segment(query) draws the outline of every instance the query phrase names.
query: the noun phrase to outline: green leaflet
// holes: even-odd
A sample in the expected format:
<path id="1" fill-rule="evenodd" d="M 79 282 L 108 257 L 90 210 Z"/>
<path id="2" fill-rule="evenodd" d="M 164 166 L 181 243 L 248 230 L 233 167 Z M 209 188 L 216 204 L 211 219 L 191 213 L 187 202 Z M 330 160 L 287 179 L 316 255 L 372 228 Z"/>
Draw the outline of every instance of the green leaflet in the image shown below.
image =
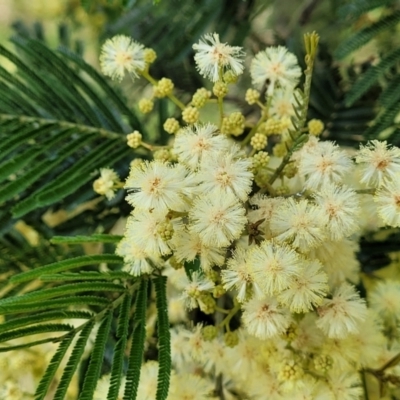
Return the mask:
<path id="1" fill-rule="evenodd" d="M 136 296 L 135 309 L 133 320 L 134 328 L 132 338 L 132 343 L 128 368 L 126 376 L 126 382 L 123 400 L 135 400 L 137 396 L 137 392 L 140 376 L 140 372 L 143 359 L 144 348 L 146 333 L 146 320 L 148 280 L 146 279 L 142 279 L 141 284 Z M 124 329 L 122 326 L 120 330 Z"/>
<path id="2" fill-rule="evenodd" d="M 105 350 L 106 345 L 108 338 L 111 326 L 112 318 L 112 312 L 108 312 L 100 326 L 98 330 L 94 345 L 91 353 L 89 365 L 87 371 L 86 371 L 82 389 L 79 396 L 79 400 L 92 400 L 97 384 L 97 382 L 100 376 Z"/>
<path id="3" fill-rule="evenodd" d="M 54 236 L 50 241 L 51 243 L 58 244 L 70 244 L 93 243 L 117 243 L 124 237 L 119 235 L 103 234 L 92 234 L 94 235 L 86 236 L 79 235 L 75 236 Z"/>
<path id="4" fill-rule="evenodd" d="M 73 269 L 78 268 L 84 266 L 102 263 L 115 264 L 122 264 L 123 261 L 121 257 L 113 254 L 100 254 L 96 255 L 87 255 L 61 261 L 44 266 L 36 268 L 32 270 L 15 275 L 10 279 L 10 283 L 19 283 L 39 278 L 43 275 L 48 274 L 53 274 L 59 272 Z"/>
<path id="5" fill-rule="evenodd" d="M 158 324 L 158 334 L 159 362 L 158 380 L 156 396 L 156 400 L 166 400 L 168 396 L 170 381 L 170 377 L 172 365 L 171 356 L 171 345 L 170 330 L 168 316 L 168 307 L 166 289 L 167 277 L 162 276 L 153 279 L 156 293 L 156 301 Z"/>

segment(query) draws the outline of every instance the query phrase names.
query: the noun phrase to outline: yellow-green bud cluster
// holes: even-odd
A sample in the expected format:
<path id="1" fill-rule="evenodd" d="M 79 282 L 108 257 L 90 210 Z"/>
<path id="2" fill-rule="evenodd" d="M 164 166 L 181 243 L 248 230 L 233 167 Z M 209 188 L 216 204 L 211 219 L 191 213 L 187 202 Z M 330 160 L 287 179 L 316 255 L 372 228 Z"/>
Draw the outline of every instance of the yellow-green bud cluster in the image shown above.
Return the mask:
<path id="1" fill-rule="evenodd" d="M 156 60 L 157 56 L 157 55 L 154 49 L 150 48 L 146 48 L 144 51 L 144 60 L 146 63 L 147 64 L 151 64 Z"/>
<path id="2" fill-rule="evenodd" d="M 162 239 L 162 240 L 166 241 L 171 239 L 174 232 L 172 223 L 169 221 L 164 221 L 157 226 L 157 232 Z"/>
<path id="3" fill-rule="evenodd" d="M 153 152 L 153 156 L 154 160 L 158 160 L 163 162 L 167 162 L 172 160 L 172 155 L 169 149 L 163 148 L 164 149 L 159 149 Z"/>
<path id="4" fill-rule="evenodd" d="M 226 291 L 222 285 L 216 285 L 213 290 L 213 296 L 216 298 L 218 298 L 222 296 L 226 293 Z"/>
<path id="5" fill-rule="evenodd" d="M 290 192 L 290 187 L 286 185 L 282 184 L 282 185 L 275 188 L 276 195 L 281 196 L 288 195 Z"/>
<path id="6" fill-rule="evenodd" d="M 173 90 L 174 86 L 173 81 L 167 78 L 162 78 L 154 88 L 154 96 L 158 98 L 162 98 L 167 96 L 171 94 Z"/>
<path id="7" fill-rule="evenodd" d="M 285 142 L 280 142 L 282 143 L 277 143 L 273 148 L 273 155 L 277 157 L 283 157 L 285 156 L 287 152 L 287 148 L 285 144 Z"/>
<path id="8" fill-rule="evenodd" d="M 202 108 L 206 103 L 207 101 L 211 96 L 211 92 L 204 88 L 199 88 L 194 94 L 192 98 L 191 103 L 194 107 L 198 108 Z"/>
<path id="9" fill-rule="evenodd" d="M 278 379 L 281 381 L 285 382 L 291 380 L 295 380 L 300 379 L 303 375 L 304 373 L 302 369 L 295 360 L 291 359 L 284 363 L 281 370 L 279 371 L 278 375 Z"/>
<path id="10" fill-rule="evenodd" d="M 203 292 L 199 297 L 199 300 L 200 310 L 206 314 L 211 314 L 215 312 L 216 307 L 216 303 L 215 299 L 211 296 L 211 294 Z"/>
<path id="11" fill-rule="evenodd" d="M 267 144 L 267 137 L 264 135 L 260 133 L 256 133 L 251 139 L 250 142 L 251 146 L 257 151 L 261 150 L 265 148 Z"/>
<path id="12" fill-rule="evenodd" d="M 217 336 L 218 332 L 218 330 L 215 326 L 211 325 L 206 325 L 208 326 L 203 327 L 201 331 L 203 339 L 206 341 L 210 341 L 214 340 Z"/>
<path id="13" fill-rule="evenodd" d="M 218 272 L 214 270 L 210 269 L 212 270 L 207 271 L 206 274 L 207 278 L 213 282 L 217 282 L 218 281 L 220 276 Z"/>
<path id="14" fill-rule="evenodd" d="M 245 118 L 242 113 L 238 112 L 234 112 L 227 117 L 223 118 L 221 129 L 221 133 L 228 134 L 230 134 L 234 136 L 238 136 L 242 134 L 244 130 L 245 126 Z"/>
<path id="15" fill-rule="evenodd" d="M 296 325 L 292 324 L 291 324 L 285 333 L 284 336 L 287 341 L 291 342 L 297 337 L 298 333 L 298 329 Z"/>
<path id="16" fill-rule="evenodd" d="M 322 121 L 318 119 L 313 119 L 308 122 L 308 126 L 309 134 L 312 135 L 317 136 L 321 134 L 324 128 L 324 125 Z"/>
<path id="17" fill-rule="evenodd" d="M 141 158 L 137 158 L 133 159 L 130 163 L 130 168 L 133 169 L 139 166 L 144 166 L 145 164 L 144 165 L 144 160 Z"/>
<path id="18" fill-rule="evenodd" d="M 144 98 L 140 100 L 138 104 L 140 112 L 141 112 L 144 114 L 146 114 L 152 111 L 154 106 L 154 102 L 150 99 L 146 99 Z"/>
<path id="19" fill-rule="evenodd" d="M 170 265 L 173 269 L 178 270 L 184 267 L 182 262 L 178 262 L 175 256 L 171 256 L 168 260 L 169 265 Z"/>
<path id="20" fill-rule="evenodd" d="M 248 104 L 251 105 L 255 104 L 259 99 L 260 97 L 260 92 L 254 89 L 251 89 L 251 88 L 247 90 L 245 95 L 245 99 Z"/>
<path id="21" fill-rule="evenodd" d="M 267 166 L 270 160 L 270 157 L 268 153 L 264 151 L 261 151 L 253 155 L 252 160 L 253 164 L 253 168 L 256 170 L 263 167 Z"/>
<path id="22" fill-rule="evenodd" d="M 319 372 L 326 373 L 332 366 L 332 358 L 328 355 L 324 355 L 320 354 L 322 355 L 316 355 L 313 360 L 315 369 Z"/>
<path id="23" fill-rule="evenodd" d="M 174 118 L 168 118 L 164 123 L 163 127 L 166 132 L 170 134 L 174 134 L 175 133 L 180 129 L 180 125 L 178 120 Z"/>
<path id="24" fill-rule="evenodd" d="M 238 78 L 239 77 L 232 72 L 234 71 L 229 70 L 224 73 L 223 78 L 224 82 L 226 82 L 228 84 L 232 84 L 237 82 Z"/>
<path id="25" fill-rule="evenodd" d="M 269 118 L 267 121 L 260 126 L 260 131 L 261 131 L 267 135 L 277 134 L 281 134 L 284 129 L 285 127 L 286 129 L 286 125 L 282 124 L 282 122 L 278 120 L 273 118 Z"/>
<path id="26" fill-rule="evenodd" d="M 224 335 L 224 343 L 229 347 L 235 347 L 239 342 L 239 337 L 236 331 L 234 332 L 226 332 Z"/>
<path id="27" fill-rule="evenodd" d="M 188 124 L 192 124 L 196 123 L 199 118 L 199 110 L 195 107 L 188 106 L 190 107 L 186 107 L 182 112 L 182 119 Z"/>
<path id="28" fill-rule="evenodd" d="M 283 175 L 288 178 L 292 178 L 297 174 L 298 170 L 298 169 L 295 163 L 290 163 L 286 165 L 283 170 Z"/>
<path id="29" fill-rule="evenodd" d="M 254 179 L 256 184 L 261 188 L 262 188 L 266 187 L 271 177 L 267 170 L 260 170 L 255 174 Z"/>
<path id="30" fill-rule="evenodd" d="M 213 88 L 213 92 L 215 96 L 220 97 L 220 98 L 225 97 L 228 92 L 228 89 L 227 84 L 221 81 L 217 81 L 214 85 Z"/>
<path id="31" fill-rule="evenodd" d="M 134 132 L 127 135 L 127 143 L 129 147 L 133 148 L 137 148 L 141 145 L 142 139 L 142 135 L 136 129 Z"/>

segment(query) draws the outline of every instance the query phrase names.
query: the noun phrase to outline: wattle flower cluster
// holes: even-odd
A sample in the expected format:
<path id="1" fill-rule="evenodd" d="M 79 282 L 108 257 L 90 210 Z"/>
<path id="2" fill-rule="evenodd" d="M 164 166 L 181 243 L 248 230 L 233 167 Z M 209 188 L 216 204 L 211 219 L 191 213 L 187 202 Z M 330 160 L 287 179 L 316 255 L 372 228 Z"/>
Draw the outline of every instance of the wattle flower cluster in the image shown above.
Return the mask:
<path id="1" fill-rule="evenodd" d="M 181 116 L 165 121 L 164 129 L 174 136 L 169 146 L 155 150 L 151 145 L 136 141 L 154 152 L 152 161 L 134 160 L 125 184 L 128 194 L 126 198 L 133 210 L 127 221 L 124 237 L 116 250 L 125 260 L 124 269 L 135 276 L 161 274 L 169 276 L 169 312 L 171 321 L 174 374 L 170 397 L 175 400 L 212 398 L 214 379 L 222 375 L 221 389 L 226 399 L 290 399 L 350 400 L 362 398 L 362 375 L 382 367 L 399 352 L 400 281 L 383 281 L 369 290 L 366 298 L 359 293 L 360 265 L 357 257 L 359 237 L 385 226 L 400 227 L 400 149 L 374 139 L 354 153 L 319 137 L 324 128 L 321 120 L 306 121 L 309 92 L 297 88 L 302 73 L 295 56 L 282 46 L 268 48 L 255 56 L 249 68 L 254 86 L 265 91 L 265 98 L 254 88 L 248 89 L 244 97 L 256 110 L 247 122 L 239 110 L 226 115 L 223 105 L 230 86 L 244 70 L 244 53 L 242 49 L 221 43 L 218 34 L 206 35 L 194 46 L 197 69 L 213 86 L 199 89 L 188 104 L 181 103 L 173 93 L 173 85 L 165 78 L 157 83 L 148 73 L 149 62 L 137 60 L 149 51 L 135 44 L 124 48 L 122 39 L 111 49 L 112 41 L 103 48 L 102 66 L 106 74 L 120 78 L 123 70 L 148 78 L 154 89 L 153 99 L 141 99 L 141 105 L 152 103 L 159 97 L 168 97 L 181 109 Z M 140 399 L 152 399 L 157 365 L 150 361 L 144 366 L 138 395 Z M 196 308 L 211 316 L 215 324 L 191 326 L 187 311 Z M 308 35 L 306 81 L 310 79 L 317 41 L 316 35 Z M 201 108 L 214 98 L 219 125 L 202 118 Z M 389 375 L 399 377 L 399 368 L 395 362 L 389 369 Z M 230 323 L 234 317 L 241 326 L 233 332 Z"/>

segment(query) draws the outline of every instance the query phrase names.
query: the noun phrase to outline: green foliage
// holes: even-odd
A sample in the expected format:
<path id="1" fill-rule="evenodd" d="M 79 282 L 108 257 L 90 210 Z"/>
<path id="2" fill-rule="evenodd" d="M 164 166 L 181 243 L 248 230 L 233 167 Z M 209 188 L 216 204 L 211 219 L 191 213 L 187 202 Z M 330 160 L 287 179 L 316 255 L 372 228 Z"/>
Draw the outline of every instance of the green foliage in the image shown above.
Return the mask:
<path id="1" fill-rule="evenodd" d="M 91 190 L 89 182 L 93 181 L 93 173 L 100 168 L 113 166 L 130 154 L 131 150 L 124 144 L 125 134 L 137 129 L 143 131 L 136 117 L 101 75 L 78 56 L 65 49 L 53 51 L 46 47 L 42 42 L 21 37 L 15 37 L 12 41 L 18 50 L 18 56 L 0 45 L 0 54 L 15 66 L 16 72 L 12 74 L 0 66 L 0 84 L 6 94 L 0 100 L 0 146 L 3 158 L 0 163 L 0 180 L 3 184 L 0 190 L 0 203 L 10 207 L 14 217 L 20 217 L 38 208 L 61 202 L 70 195 L 83 188 Z M 20 200 L 15 203 L 16 195 Z M 92 191 L 92 199 L 95 195 Z"/>

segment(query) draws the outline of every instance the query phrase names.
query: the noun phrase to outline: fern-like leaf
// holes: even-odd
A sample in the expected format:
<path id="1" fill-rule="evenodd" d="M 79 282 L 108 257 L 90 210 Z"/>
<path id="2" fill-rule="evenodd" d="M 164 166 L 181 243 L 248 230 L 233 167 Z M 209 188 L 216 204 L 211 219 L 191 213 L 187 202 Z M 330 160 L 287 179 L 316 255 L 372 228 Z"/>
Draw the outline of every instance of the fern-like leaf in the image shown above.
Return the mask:
<path id="1" fill-rule="evenodd" d="M 89 236 L 78 235 L 74 236 L 55 236 L 51 238 L 50 242 L 56 244 L 71 244 L 94 243 L 117 243 L 124 237 L 119 235 L 103 234 L 94 234 Z"/>
<path id="2" fill-rule="evenodd" d="M 96 388 L 97 384 L 101 371 L 105 350 L 106 345 L 111 326 L 112 318 L 112 312 L 108 312 L 99 328 L 94 345 L 93 349 L 91 353 L 89 365 L 85 375 L 83 386 L 79 396 L 78 400 L 92 400 L 94 392 Z"/>
<path id="3" fill-rule="evenodd" d="M 119 393 L 123 371 L 125 357 L 124 354 L 127 342 L 130 316 L 130 311 L 132 299 L 132 295 L 130 293 L 125 296 L 119 310 L 119 317 L 116 336 L 118 340 L 115 346 L 110 379 L 110 387 L 107 396 L 107 400 L 117 400 Z"/>
<path id="4" fill-rule="evenodd" d="M 157 389 L 156 396 L 156 400 L 166 400 L 168 396 L 170 381 L 171 367 L 172 363 L 171 358 L 171 345 L 170 330 L 168 316 L 168 306 L 166 288 L 167 278 L 164 276 L 159 276 L 153 280 L 156 293 L 156 301 L 158 324 L 158 337 L 159 359 L 159 365 Z"/>
<path id="5" fill-rule="evenodd" d="M 140 376 L 141 367 L 143 359 L 144 348 L 146 333 L 146 320 L 148 279 L 142 279 L 140 287 L 137 293 L 135 305 L 135 311 L 133 319 L 134 328 L 133 332 L 131 349 L 126 377 L 126 382 L 123 400 L 135 400 L 137 396 L 137 393 Z"/>

